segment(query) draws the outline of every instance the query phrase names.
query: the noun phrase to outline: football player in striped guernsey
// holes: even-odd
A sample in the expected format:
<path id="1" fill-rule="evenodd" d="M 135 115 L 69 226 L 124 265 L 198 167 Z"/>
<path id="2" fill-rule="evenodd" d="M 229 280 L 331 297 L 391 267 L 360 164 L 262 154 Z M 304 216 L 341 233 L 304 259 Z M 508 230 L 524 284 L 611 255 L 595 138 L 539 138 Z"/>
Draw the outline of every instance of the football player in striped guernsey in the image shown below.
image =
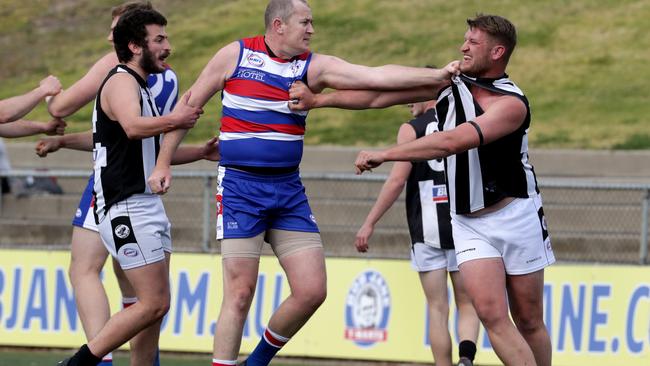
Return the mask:
<path id="1" fill-rule="evenodd" d="M 165 29 L 167 22 L 163 15 L 152 9 L 134 9 L 122 14 L 113 31 L 114 45 L 120 64 L 114 67 L 104 79 L 97 94 L 93 116 L 93 134 L 95 169 L 93 195 L 95 199 L 94 214 L 103 244 L 118 262 L 138 298 L 137 302 L 113 315 L 93 338 L 71 357 L 60 362 L 61 366 L 98 365 L 103 357 L 145 329 L 154 333 L 152 339 L 157 340 L 161 322 L 169 307 L 169 261 L 171 250 L 170 224 L 160 198 L 151 192 L 146 181 L 155 164 L 162 134 L 177 128 L 191 128 L 203 110 L 188 105 L 186 96 L 168 115 L 160 116 L 156 103 L 146 81 L 150 74 L 163 72 L 166 67 L 164 61 L 172 51 Z M 156 352 L 151 352 L 147 365 L 152 363 Z M 195 160 L 201 157 L 197 153 Z"/>
<path id="2" fill-rule="evenodd" d="M 299 110 L 322 106 L 339 106 L 356 109 L 387 106 L 437 97 L 437 114 L 440 132 L 380 151 L 361 151 L 355 162 L 358 175 L 387 161 L 415 161 L 445 158 L 448 190 L 456 255 L 465 287 L 487 332 L 494 350 L 505 365 L 527 365 L 550 366 L 552 353 L 550 340 L 543 318 L 544 269 L 555 262 L 536 178 L 528 157 L 528 132 L 530 125 L 530 108 L 526 96 L 508 77 L 505 71 L 516 42 L 516 30 L 511 22 L 501 16 L 480 14 L 467 21 L 468 28 L 461 47 L 460 75 L 452 78 L 452 83 L 438 94 L 438 90 L 409 90 L 375 94 L 374 98 L 354 99 L 345 92 L 322 94 L 311 100 L 301 99 L 296 106 Z M 291 96 L 300 100 L 299 94 Z M 514 323 L 509 319 L 509 309 Z"/>
<path id="3" fill-rule="evenodd" d="M 109 303 L 100 277 L 108 252 L 101 241 L 92 211 L 94 200 L 92 195 L 94 182 L 93 175 L 91 175 L 72 221 L 71 258 L 69 273 L 70 280 L 74 289 L 77 308 L 87 339 L 92 339 L 110 318 Z M 82 78 L 56 96 L 48 100 L 48 109 L 51 115 L 57 117 L 65 117 L 73 114 L 94 99 L 105 76 L 119 62 L 114 49 L 98 60 Z M 163 73 L 150 75 L 147 81 L 155 99 L 160 114 L 169 114 L 178 97 L 178 79 L 173 69 L 167 67 Z M 35 147 L 37 155 L 42 157 L 61 148 L 66 148 L 92 152 L 92 131 L 41 139 Z M 158 364 L 157 341 L 148 331 L 140 334 L 130 341 L 130 356 L 132 365 Z M 154 9 L 149 1 L 129 1 L 114 7 L 111 12 L 112 21 L 107 39 L 113 45 L 113 30 L 121 15 L 133 9 Z M 127 307 L 137 301 L 137 297 L 119 265 L 113 260 L 113 266 L 122 296 L 122 306 Z M 101 366 L 112 366 L 112 353 L 105 356 Z M 152 356 L 155 361 L 150 362 Z"/>
<path id="4" fill-rule="evenodd" d="M 294 336 L 326 298 L 326 276 L 323 248 L 317 224 L 308 202 L 298 171 L 302 155 L 307 114 L 288 110 L 289 90 L 292 83 L 303 80 L 316 90 L 327 88 L 383 88 L 438 87 L 448 84 L 453 71 L 448 68 L 440 70 L 396 66 L 368 67 L 349 63 L 337 57 L 310 52 L 310 42 L 314 32 L 311 9 L 305 0 L 270 0 L 265 11 L 265 34 L 235 41 L 220 49 L 209 62 L 191 88 L 190 104 L 201 108 L 217 91 L 222 91 L 222 117 L 219 137 L 221 157 L 217 191 L 218 212 L 217 223 L 217 238 L 221 240 L 224 286 L 223 300 L 214 337 L 213 366 L 236 365 L 244 325 L 256 286 L 260 253 L 265 241 L 271 245 L 286 274 L 291 293 L 272 315 L 258 345 L 245 361 L 249 365 L 267 365 L 278 350 Z M 156 168 L 150 179 L 152 190 L 163 193 L 169 189 L 171 176 L 169 166 L 172 154 L 186 131 L 179 130 L 166 135 Z"/>

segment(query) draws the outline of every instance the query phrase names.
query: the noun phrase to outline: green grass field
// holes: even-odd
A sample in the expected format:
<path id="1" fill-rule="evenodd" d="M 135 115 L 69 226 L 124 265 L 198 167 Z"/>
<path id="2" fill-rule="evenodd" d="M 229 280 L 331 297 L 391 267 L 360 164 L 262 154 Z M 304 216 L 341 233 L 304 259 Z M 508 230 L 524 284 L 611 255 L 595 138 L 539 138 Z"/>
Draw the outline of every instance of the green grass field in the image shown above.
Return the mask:
<path id="1" fill-rule="evenodd" d="M 0 366 L 54 366 L 59 361 L 69 356 L 72 352 L 65 352 L 60 350 L 52 351 L 25 349 L 2 349 L 0 352 Z M 161 365 L 166 366 L 204 366 L 210 364 L 211 359 L 209 354 L 202 355 L 190 354 L 186 355 L 174 354 L 166 354 L 164 352 L 161 356 Z M 129 365 L 128 354 L 119 352 L 114 359 L 114 366 L 120 366 Z M 274 366 L 305 366 L 306 364 L 294 361 L 288 361 L 285 363 L 281 362 L 274 362 Z"/>
<path id="2" fill-rule="evenodd" d="M 506 16 L 519 28 L 519 44 L 512 59 L 509 74 L 528 95 L 532 106 L 531 147 L 549 148 L 650 149 L 650 130 L 647 119 L 650 109 L 647 81 L 650 77 L 647 61 L 650 57 L 650 38 L 646 37 L 643 26 L 650 15 L 650 2 L 643 0 L 550 0 L 542 2 L 531 0 L 506 0 L 497 2 L 425 0 L 369 0 L 337 1 L 311 0 L 316 31 L 311 48 L 317 52 L 337 55 L 352 62 L 374 65 L 393 63 L 410 65 L 443 64 L 459 56 L 458 50 L 466 30 L 465 19 L 479 12 L 494 13 Z M 94 61 L 110 49 L 105 39 L 110 21 L 109 8 L 121 0 L 0 0 L 0 45 L 5 50 L 0 71 L 0 98 L 27 91 L 48 73 L 58 74 L 65 86 L 82 76 Z M 170 19 L 167 30 L 171 38 L 173 53 L 169 61 L 180 75 L 182 91 L 189 87 L 205 64 L 219 48 L 236 39 L 263 32 L 263 11 L 266 1 L 254 0 L 221 1 L 197 0 L 158 0 L 153 3 Z M 328 109 L 313 111 L 309 120 L 306 144 L 363 145 L 380 145 L 392 143 L 399 124 L 409 117 L 404 108 L 394 107 L 385 110 L 354 112 Z M 206 114 L 190 134 L 189 140 L 202 140 L 218 129 L 219 98 L 215 98 L 206 109 Z M 88 129 L 91 113 L 89 107 L 69 119 L 72 131 Z M 40 108 L 29 116 L 36 119 L 48 118 L 44 108 Z"/>

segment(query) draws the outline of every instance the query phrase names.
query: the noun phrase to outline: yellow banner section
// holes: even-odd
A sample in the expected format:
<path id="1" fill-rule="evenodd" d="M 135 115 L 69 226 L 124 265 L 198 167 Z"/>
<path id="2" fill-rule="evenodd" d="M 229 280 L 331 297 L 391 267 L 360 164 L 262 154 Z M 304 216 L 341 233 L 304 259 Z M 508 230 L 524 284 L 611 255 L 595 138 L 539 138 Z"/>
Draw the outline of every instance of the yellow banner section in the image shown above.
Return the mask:
<path id="1" fill-rule="evenodd" d="M 304 328 L 280 353 L 285 356 L 296 356 L 397 361 L 431 362 L 425 304 L 418 277 L 407 261 L 329 258 L 327 262 L 328 276 L 328 299 Z M 650 266 L 555 265 L 546 270 L 544 293 L 546 323 L 552 338 L 554 365 L 579 365 L 650 364 Z M 77 314 L 72 289 L 67 276 L 69 252 L 0 250 L 0 345 L 12 345 L 46 347 L 77 347 L 85 341 Z M 172 306 L 163 324 L 160 348 L 164 350 L 199 352 L 210 352 L 221 295 L 221 256 L 204 254 L 173 254 L 171 269 Z M 256 345 L 272 312 L 289 293 L 288 283 L 275 257 L 262 257 L 256 293 L 244 330 L 242 353 L 250 352 Z M 492 350 L 485 332 L 481 331 L 478 343 L 477 362 L 481 364 L 501 364 Z M 105 269 L 104 282 L 113 310 L 119 309 L 120 295 L 109 264 Z M 457 342 L 455 329 L 456 313 L 452 309 L 450 324 L 452 338 Z"/>

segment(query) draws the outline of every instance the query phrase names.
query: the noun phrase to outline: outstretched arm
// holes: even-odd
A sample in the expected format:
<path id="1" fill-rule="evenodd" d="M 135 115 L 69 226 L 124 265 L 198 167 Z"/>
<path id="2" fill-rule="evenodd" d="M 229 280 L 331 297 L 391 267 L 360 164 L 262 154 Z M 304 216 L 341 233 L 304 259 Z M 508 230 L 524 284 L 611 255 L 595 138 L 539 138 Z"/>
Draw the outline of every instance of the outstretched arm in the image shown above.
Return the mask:
<path id="1" fill-rule="evenodd" d="M 188 104 L 201 107 L 205 105 L 210 98 L 218 91 L 223 89 L 226 81 L 234 71 L 238 58 L 240 46 L 238 42 L 234 42 L 219 50 L 215 55 L 208 63 L 190 89 L 186 94 L 191 94 Z M 148 180 L 151 189 L 155 193 L 163 194 L 167 192 L 171 185 L 171 172 L 170 167 L 174 153 L 187 132 L 187 129 L 179 129 L 166 134 L 161 147 L 155 168 Z"/>
<path id="2" fill-rule="evenodd" d="M 218 147 L 218 137 L 213 137 L 203 145 L 199 146 L 179 146 L 173 156 L 171 163 L 173 165 L 185 164 L 199 160 L 219 161 L 220 157 Z"/>
<path id="3" fill-rule="evenodd" d="M 374 232 L 375 225 L 399 197 L 411 172 L 412 166 L 411 162 L 396 162 L 393 166 L 390 173 L 379 194 L 376 201 L 358 232 L 357 231 L 355 242 L 356 249 L 360 252 L 366 252 L 369 247 L 368 243 L 370 238 Z M 408 124 L 403 124 L 400 128 L 398 134 L 397 143 L 400 144 L 412 141 L 416 139 L 416 134 L 412 126 Z"/>
<path id="4" fill-rule="evenodd" d="M 119 63 L 114 51 L 100 58 L 83 77 L 67 89 L 52 98 L 48 101 L 48 110 L 51 115 L 55 117 L 66 117 L 74 113 L 94 99 L 97 94 L 102 82 L 112 68 Z"/>
<path id="5" fill-rule="evenodd" d="M 390 148 L 379 151 L 361 151 L 355 160 L 356 173 L 360 174 L 364 171 L 372 169 L 387 161 L 418 161 L 442 158 L 478 147 L 482 144 L 488 144 L 513 132 L 521 126 L 526 116 L 527 110 L 522 101 L 512 96 L 506 96 L 495 102 L 486 109 L 485 113 L 475 119 L 476 127 L 469 123 L 463 123 L 452 130 L 439 132 L 425 136 L 409 143 L 396 145 Z M 477 129 L 481 131 L 483 141 L 479 136 Z"/>
<path id="6" fill-rule="evenodd" d="M 385 90 L 408 89 L 416 87 L 427 87 L 434 88 L 436 93 L 441 88 L 449 84 L 452 76 L 459 73 L 459 61 L 453 61 L 441 69 L 407 67 L 398 65 L 387 65 L 376 67 L 371 67 L 349 63 L 335 56 L 316 54 L 312 57 L 308 73 L 308 82 L 313 91 L 320 91 L 327 87 L 335 89 L 360 89 Z"/>
<path id="7" fill-rule="evenodd" d="M 92 130 L 69 134 L 61 136 L 56 136 L 42 139 L 38 141 L 35 147 L 36 154 L 41 157 L 46 157 L 48 153 L 55 152 L 61 148 L 65 148 L 89 152 L 93 150 L 93 141 Z"/>
<path id="8" fill-rule="evenodd" d="M 0 137 L 16 138 L 35 135 L 43 133 L 49 135 L 63 135 L 66 125 L 65 121 L 58 119 L 53 119 L 47 122 L 39 122 L 28 120 L 23 120 L 21 119 L 16 121 L 0 125 Z"/>
<path id="9" fill-rule="evenodd" d="M 303 83 L 299 81 L 293 83 L 290 89 L 290 100 L 289 107 L 291 110 L 302 111 L 317 108 L 332 107 L 356 110 L 374 108 L 383 108 L 394 105 L 427 101 L 436 98 L 435 89 L 428 87 L 420 87 L 402 90 L 380 91 L 382 90 L 340 90 L 324 93 L 315 94 Z"/>
<path id="10" fill-rule="evenodd" d="M 40 81 L 39 86 L 29 92 L 22 95 L 9 98 L 4 100 L 0 100 L 0 123 L 6 123 L 18 120 L 28 113 L 45 97 L 55 95 L 61 91 L 61 82 L 55 77 L 51 75 Z"/>

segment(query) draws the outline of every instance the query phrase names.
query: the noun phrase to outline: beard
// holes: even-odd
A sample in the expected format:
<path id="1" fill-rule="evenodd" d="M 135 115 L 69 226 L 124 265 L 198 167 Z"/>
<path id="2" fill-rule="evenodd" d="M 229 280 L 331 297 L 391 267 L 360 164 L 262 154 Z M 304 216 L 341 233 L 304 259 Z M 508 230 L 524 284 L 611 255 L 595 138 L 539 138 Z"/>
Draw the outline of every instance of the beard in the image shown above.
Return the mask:
<path id="1" fill-rule="evenodd" d="M 470 65 L 465 64 L 461 62 L 460 67 L 460 71 L 464 74 L 471 77 L 480 77 L 484 74 L 489 70 L 489 61 L 487 58 L 483 58 L 473 57 Z"/>
<path id="2" fill-rule="evenodd" d="M 156 61 L 158 61 L 154 54 L 150 51 L 148 47 L 144 47 L 142 57 L 140 60 L 139 66 L 148 74 L 153 74 L 160 73 L 165 71 L 164 67 L 158 66 Z"/>

